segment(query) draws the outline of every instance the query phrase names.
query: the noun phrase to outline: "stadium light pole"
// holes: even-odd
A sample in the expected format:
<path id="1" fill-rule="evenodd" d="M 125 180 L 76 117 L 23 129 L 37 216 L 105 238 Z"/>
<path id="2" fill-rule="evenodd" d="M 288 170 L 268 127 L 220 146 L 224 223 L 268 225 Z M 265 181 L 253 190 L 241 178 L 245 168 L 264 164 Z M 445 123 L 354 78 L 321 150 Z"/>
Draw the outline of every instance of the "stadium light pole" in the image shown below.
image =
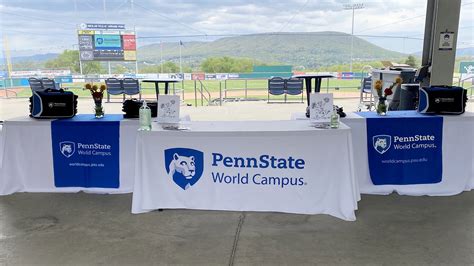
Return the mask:
<path id="1" fill-rule="evenodd" d="M 77 46 L 77 50 L 79 53 L 79 64 L 80 74 L 83 75 L 83 70 L 82 61 L 80 55 L 80 49 L 79 44 L 73 44 L 72 47 L 73 51 L 74 50 L 76 49 L 73 47 Z"/>
<path id="2" fill-rule="evenodd" d="M 354 37 L 354 24 L 355 10 L 358 9 L 362 9 L 364 8 L 364 4 L 362 3 L 354 3 L 352 4 L 348 4 L 344 5 L 344 10 L 352 10 L 352 20 L 351 39 L 351 47 L 350 56 L 351 54 L 350 63 L 350 72 L 354 71 L 353 70 L 353 55 Z"/>

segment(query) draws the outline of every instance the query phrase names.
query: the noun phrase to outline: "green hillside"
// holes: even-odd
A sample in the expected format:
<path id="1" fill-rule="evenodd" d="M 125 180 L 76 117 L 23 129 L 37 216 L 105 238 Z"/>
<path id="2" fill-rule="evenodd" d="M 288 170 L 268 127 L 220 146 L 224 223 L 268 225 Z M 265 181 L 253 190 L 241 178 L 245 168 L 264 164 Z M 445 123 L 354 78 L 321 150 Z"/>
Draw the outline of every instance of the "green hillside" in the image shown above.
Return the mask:
<path id="1" fill-rule="evenodd" d="M 185 42 L 182 48 L 182 55 L 183 61 L 186 65 L 195 66 L 199 65 L 202 60 L 214 56 L 226 56 L 251 58 L 257 61 L 270 64 L 287 64 L 295 66 L 302 66 L 313 69 L 323 66 L 348 63 L 350 59 L 351 36 L 347 34 L 338 32 L 318 32 L 314 33 L 279 33 L 257 34 L 223 38 L 210 42 Z M 384 49 L 354 36 L 354 61 L 368 61 L 406 58 L 406 55 Z M 139 61 L 145 61 L 149 63 L 160 63 L 160 44 L 153 44 L 140 47 L 138 53 Z M 179 43 L 163 43 L 163 59 L 178 62 L 179 58 Z"/>

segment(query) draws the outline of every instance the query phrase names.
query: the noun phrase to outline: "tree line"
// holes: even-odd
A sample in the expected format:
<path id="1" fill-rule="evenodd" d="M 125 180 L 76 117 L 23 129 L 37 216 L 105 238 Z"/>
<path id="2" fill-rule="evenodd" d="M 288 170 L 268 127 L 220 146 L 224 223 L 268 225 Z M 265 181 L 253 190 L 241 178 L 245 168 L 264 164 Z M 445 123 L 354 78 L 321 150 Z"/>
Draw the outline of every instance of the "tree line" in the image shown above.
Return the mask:
<path id="1" fill-rule="evenodd" d="M 252 71 L 254 65 L 266 65 L 249 58 L 236 58 L 224 56 L 225 57 L 211 57 L 202 61 L 198 69 L 193 69 L 188 66 L 183 66 L 183 72 L 188 73 L 198 71 L 209 73 L 247 73 Z M 71 50 L 66 50 L 56 58 L 48 61 L 43 65 L 47 68 L 65 68 L 69 69 L 74 73 L 80 73 L 79 58 L 79 51 Z M 140 65 L 139 69 L 139 73 L 179 73 L 180 69 L 179 65 L 172 61 L 167 61 L 162 64 L 156 64 Z M 82 61 L 82 74 L 104 74 L 109 73 L 104 63 L 94 61 L 90 62 Z M 311 70 L 302 68 L 298 70 L 311 71 L 319 71 L 342 72 L 349 71 L 349 64 L 341 64 L 337 65 L 333 65 Z M 131 68 L 121 64 L 114 64 L 111 72 L 115 74 L 134 73 L 136 67 Z M 354 62 L 353 67 L 354 71 L 358 71 L 365 65 L 369 65 L 375 68 L 383 67 L 380 61 L 372 61 L 370 62 Z M 411 55 L 403 62 L 416 68 L 418 65 L 414 56 Z"/>

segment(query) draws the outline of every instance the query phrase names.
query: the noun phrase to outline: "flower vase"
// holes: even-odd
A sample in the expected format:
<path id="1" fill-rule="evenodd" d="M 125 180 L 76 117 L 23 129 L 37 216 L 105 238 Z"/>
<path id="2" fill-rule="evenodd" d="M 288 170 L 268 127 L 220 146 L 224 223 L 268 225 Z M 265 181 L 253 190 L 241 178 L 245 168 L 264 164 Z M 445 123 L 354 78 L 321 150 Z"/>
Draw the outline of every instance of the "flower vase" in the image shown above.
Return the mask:
<path id="1" fill-rule="evenodd" d="M 381 116 L 386 116 L 387 112 L 386 98 L 384 97 L 380 97 L 378 102 L 376 110 L 378 115 Z"/>
<path id="2" fill-rule="evenodd" d="M 104 117 L 104 109 L 102 105 L 102 102 L 95 101 L 94 114 L 95 112 L 95 118 L 99 119 Z"/>

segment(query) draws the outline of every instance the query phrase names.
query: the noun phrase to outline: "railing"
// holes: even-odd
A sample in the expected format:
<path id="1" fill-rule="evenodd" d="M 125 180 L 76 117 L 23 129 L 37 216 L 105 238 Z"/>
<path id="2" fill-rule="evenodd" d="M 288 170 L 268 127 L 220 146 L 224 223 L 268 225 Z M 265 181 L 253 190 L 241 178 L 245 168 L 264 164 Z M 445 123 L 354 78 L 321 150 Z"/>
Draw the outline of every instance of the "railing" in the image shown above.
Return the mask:
<path id="1" fill-rule="evenodd" d="M 181 84 L 181 88 L 177 89 L 176 87 L 176 83 L 172 83 L 172 94 L 174 95 L 181 94 L 181 100 L 183 103 L 185 99 L 184 80 L 180 81 L 182 82 L 178 82 Z"/>
<path id="2" fill-rule="evenodd" d="M 203 84 L 201 80 L 194 80 L 194 84 L 195 102 L 195 107 L 199 106 L 198 105 L 198 91 L 200 95 L 200 98 L 201 106 L 205 106 L 204 105 L 205 100 L 207 103 L 206 105 L 211 105 L 212 101 L 211 96 L 211 94 L 204 84 Z"/>
<path id="3" fill-rule="evenodd" d="M 228 79 L 224 80 L 224 89 L 223 87 L 224 95 L 224 101 L 229 98 L 228 97 L 227 92 L 234 91 L 244 91 L 244 100 L 248 100 L 248 91 L 254 91 L 265 90 L 269 89 L 267 87 L 261 88 L 249 88 L 248 85 L 248 79 Z M 228 86 L 227 82 L 230 81 L 239 81 L 239 80 L 244 82 L 244 87 L 242 88 L 228 88 Z M 252 79 L 252 81 L 266 81 L 269 79 Z M 222 91 L 222 86 L 220 83 L 220 88 Z M 221 99 L 221 103 L 222 105 L 222 101 Z M 219 82 L 222 83 L 222 82 L 223 81 Z M 219 98 L 222 99 L 222 97 Z"/>
<path id="4" fill-rule="evenodd" d="M 267 93 L 268 89 L 267 86 L 263 87 L 248 87 L 249 81 L 265 81 L 265 85 L 268 79 L 226 79 L 228 80 L 221 81 L 219 85 L 219 97 L 218 101 L 221 106 L 223 102 L 234 101 L 245 101 L 259 99 L 257 96 L 257 98 L 249 96 L 249 91 L 260 91 L 263 93 Z M 332 90 L 337 91 L 341 89 L 355 89 L 354 92 L 359 92 L 360 85 L 348 86 L 329 86 L 330 79 L 326 79 L 326 86 L 323 85 L 320 91 L 328 93 Z M 234 81 L 242 81 L 244 86 L 239 86 L 236 88 L 230 88 L 228 83 Z M 236 91 L 243 91 L 241 97 L 229 97 L 228 93 Z M 345 97 L 350 98 L 358 99 L 359 97 L 358 95 L 353 97 Z M 303 94 L 306 95 L 304 88 Z M 267 100 L 262 98 L 261 100 Z"/>
<path id="5" fill-rule="evenodd" d="M 13 83 L 12 79 L 3 79 L 0 82 L 1 83 L 0 88 L 0 92 L 4 91 L 2 92 L 4 93 L 0 93 L 1 97 L 5 98 L 9 98 L 10 97 L 9 93 L 14 94 L 15 99 L 18 95 L 16 91 L 8 88 L 13 88 Z M 9 84 L 7 84 L 7 80 L 9 81 Z"/>
<path id="6" fill-rule="evenodd" d="M 458 86 L 462 87 L 468 90 L 470 90 L 470 94 L 469 99 L 472 100 L 473 98 L 474 82 L 474 77 L 472 76 L 468 76 L 470 77 L 466 77 L 463 79 L 462 80 L 460 76 L 458 82 Z M 466 80 L 471 80 L 471 86 L 467 88 L 465 87 L 464 86 L 465 81 L 468 81 Z"/>

